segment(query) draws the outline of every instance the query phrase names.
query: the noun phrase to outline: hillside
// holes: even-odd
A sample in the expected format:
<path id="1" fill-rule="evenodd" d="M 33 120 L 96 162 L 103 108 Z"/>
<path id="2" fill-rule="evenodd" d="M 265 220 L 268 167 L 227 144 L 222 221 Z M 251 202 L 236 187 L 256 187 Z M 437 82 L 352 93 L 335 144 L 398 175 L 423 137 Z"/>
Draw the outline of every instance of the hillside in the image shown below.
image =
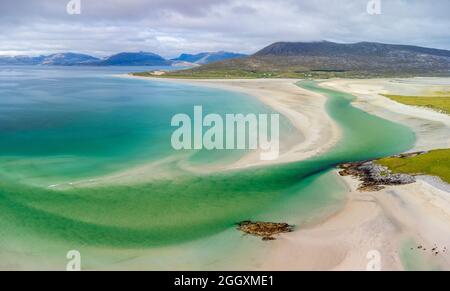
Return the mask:
<path id="1" fill-rule="evenodd" d="M 134 53 L 129 53 L 123 52 L 125 53 L 120 53 L 109 57 L 99 62 L 92 63 L 93 65 L 102 66 L 169 66 L 173 63 L 170 61 L 165 59 L 157 54 L 144 52 Z"/>
<path id="2" fill-rule="evenodd" d="M 43 59 L 40 64 L 45 65 L 58 65 L 62 66 L 67 65 L 79 65 L 98 61 L 100 59 L 87 55 L 83 54 L 69 53 L 61 53 L 59 54 L 53 54 L 43 58 Z"/>
<path id="3" fill-rule="evenodd" d="M 165 75 L 171 77 L 194 78 L 234 78 L 238 77 L 247 78 L 282 77 L 304 78 L 309 77 L 317 78 L 346 77 L 360 78 L 369 77 L 385 77 L 394 76 L 398 77 L 419 76 L 448 76 L 450 72 L 450 51 L 411 46 L 363 42 L 352 44 L 343 44 L 328 42 L 297 43 L 279 42 L 271 45 L 248 57 L 223 61 L 202 66 L 194 69 L 175 72 Z"/>
<path id="4" fill-rule="evenodd" d="M 174 61 L 180 61 L 185 62 L 202 65 L 225 60 L 245 57 L 247 55 L 229 52 L 202 52 L 204 53 L 194 54 L 182 54 L 177 58 L 171 60 Z"/>

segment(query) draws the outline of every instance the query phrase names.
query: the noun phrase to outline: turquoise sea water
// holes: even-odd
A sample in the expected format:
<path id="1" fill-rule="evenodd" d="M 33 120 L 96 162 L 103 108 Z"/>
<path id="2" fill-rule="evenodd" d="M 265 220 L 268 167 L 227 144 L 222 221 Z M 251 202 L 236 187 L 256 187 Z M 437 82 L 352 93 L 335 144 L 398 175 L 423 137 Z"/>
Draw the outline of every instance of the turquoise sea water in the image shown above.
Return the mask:
<path id="1" fill-rule="evenodd" d="M 196 241 L 221 234 L 233 228 L 236 222 L 248 219 L 261 219 L 287 221 L 300 226 L 320 211 L 343 200 L 339 195 L 344 188 L 329 172 L 337 163 L 380 157 L 408 150 L 414 144 L 414 135 L 408 128 L 370 115 L 351 106 L 352 96 L 324 89 L 311 82 L 299 83 L 304 88 L 328 95 L 327 110 L 343 129 L 343 140 L 330 152 L 309 160 L 285 165 L 219 173 L 201 174 L 184 173 L 175 179 L 165 178 L 133 183 L 104 184 L 88 187 L 68 187 L 61 190 L 49 189 L 48 185 L 120 172 L 135 166 L 178 154 L 172 151 L 169 143 L 172 130 L 169 126 L 172 114 L 191 111 L 194 105 L 201 105 L 209 111 L 223 113 L 252 113 L 271 112 L 267 108 L 248 96 L 224 91 L 164 83 L 114 78 L 109 71 L 93 70 L 0 68 L 0 178 L 0 255 L 3 268 L 14 261 L 14 254 L 30 264 L 29 260 L 57 256 L 69 249 L 85 249 L 91 256 L 92 268 L 97 267 L 95 254 L 129 250 L 135 255 L 136 250 L 153 249 Z M 222 154 L 201 152 L 195 160 L 206 161 L 220 157 L 227 161 L 245 154 L 232 152 Z M 218 257 L 221 249 L 228 249 L 230 245 L 226 241 L 212 247 Z M 284 124 L 284 133 L 294 134 L 288 124 Z M 158 253 L 154 253 L 153 260 L 158 260 Z M 181 250 L 179 261 L 185 255 Z"/>
<path id="2" fill-rule="evenodd" d="M 39 182 L 55 184 L 65 181 L 109 173 L 146 162 L 159 160 L 174 154 L 170 143 L 173 130 L 170 126 L 171 117 L 178 113 L 189 113 L 192 117 L 193 105 L 202 105 L 205 114 L 211 112 L 220 114 L 231 113 L 267 112 L 271 111 L 249 97 L 219 90 L 156 82 L 116 78 L 110 75 L 122 72 L 103 71 L 99 69 L 26 68 L 1 68 L 0 79 L 0 150 L 1 171 L 6 176 L 18 177 L 29 182 Z M 202 151 L 191 159 L 196 160 L 210 160 L 211 155 L 215 160 L 241 156 L 246 152 L 226 151 L 218 155 L 213 152 Z"/>

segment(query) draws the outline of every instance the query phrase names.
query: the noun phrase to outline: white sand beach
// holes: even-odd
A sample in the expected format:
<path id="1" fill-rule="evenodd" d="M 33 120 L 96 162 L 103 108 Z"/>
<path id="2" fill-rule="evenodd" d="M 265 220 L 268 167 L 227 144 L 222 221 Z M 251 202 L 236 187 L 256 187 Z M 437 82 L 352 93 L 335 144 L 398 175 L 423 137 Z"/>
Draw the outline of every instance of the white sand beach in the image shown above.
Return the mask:
<path id="1" fill-rule="evenodd" d="M 178 83 L 216 88 L 246 94 L 256 98 L 261 102 L 286 117 L 297 131 L 297 136 L 291 139 L 289 144 L 280 139 L 281 147 L 280 155 L 276 160 L 266 161 L 261 160 L 259 150 L 252 151 L 236 162 L 228 164 L 208 165 L 195 166 L 185 162 L 189 154 L 181 153 L 168 159 L 142 165 L 120 172 L 90 180 L 75 181 L 72 185 L 52 185 L 53 188 L 63 189 L 68 186 L 89 187 L 101 184 L 108 184 L 142 181 L 164 177 L 173 177 L 183 171 L 199 173 L 207 173 L 234 170 L 257 166 L 264 166 L 287 163 L 307 159 L 325 152 L 331 148 L 339 141 L 341 134 L 339 127 L 328 115 L 325 109 L 326 97 L 303 89 L 294 84 L 300 80 L 283 79 L 257 80 L 253 79 L 233 80 L 192 80 L 138 77 L 127 75 L 117 75 L 117 77 L 139 79 L 149 81 Z M 177 163 L 178 172 L 174 171 L 173 167 L 169 167 L 168 163 Z M 154 173 L 154 167 L 158 167 L 158 174 Z"/>
<path id="2" fill-rule="evenodd" d="M 138 77 L 126 75 L 121 75 L 121 77 L 136 78 L 161 82 L 170 82 L 181 83 L 198 86 L 204 86 L 238 92 L 253 96 L 263 103 L 286 117 L 298 131 L 299 138 L 295 145 L 290 145 L 288 150 L 281 152 L 278 159 L 271 161 L 262 161 L 258 151 L 254 151 L 236 163 L 229 166 L 211 169 L 207 170 L 226 170 L 285 163 L 302 160 L 315 156 L 328 150 L 338 142 L 341 135 L 341 131 L 337 125 L 328 115 L 325 109 L 326 97 L 300 88 L 295 84 L 300 80 L 290 79 L 265 79 L 215 80 L 193 80 Z"/>
<path id="3" fill-rule="evenodd" d="M 444 88 L 450 88 L 450 78 L 413 78 L 409 79 L 380 79 L 358 80 L 347 80 L 343 79 L 327 81 L 320 84 L 324 87 L 335 90 L 350 93 L 358 98 L 352 105 L 374 115 L 403 124 L 413 129 L 416 134 L 417 141 L 415 146 L 411 151 L 417 151 L 444 148 L 450 148 L 450 117 L 445 114 L 437 112 L 427 108 L 404 105 L 391 100 L 379 94 L 419 95 L 425 94 L 429 91 L 438 90 Z"/>
<path id="4" fill-rule="evenodd" d="M 381 254 L 381 270 L 404 270 L 405 266 L 402 262 L 402 252 L 408 252 L 422 262 L 422 267 L 428 269 L 448 269 L 450 265 L 450 254 L 447 250 L 450 246 L 450 194 L 448 185 L 434 178 L 419 177 L 417 182 L 409 185 L 391 186 L 377 192 L 357 192 L 359 181 L 350 177 L 344 177 L 349 189 L 347 205 L 332 217 L 320 224 L 286 235 L 276 242 L 269 259 L 262 269 L 289 270 L 366 270 L 369 260 L 367 256 L 374 249 Z M 427 109 L 408 106 L 393 102 L 378 93 L 395 92 L 406 94 L 405 87 L 411 92 L 429 88 L 431 84 L 448 84 L 450 79 L 409 79 L 405 80 L 335 80 L 322 83 L 324 87 L 349 93 L 357 97 L 354 105 L 372 114 L 407 125 L 415 131 L 417 138 L 416 146 L 412 151 L 446 148 L 450 147 L 450 116 Z M 415 241 L 411 246 L 405 246 L 405 241 Z"/>
<path id="5" fill-rule="evenodd" d="M 424 257 L 430 268 L 450 268 L 450 253 L 442 251 L 450 246 L 450 194 L 447 186 L 435 179 L 419 178 L 416 183 L 409 185 L 389 187 L 378 192 L 357 192 L 358 181 L 347 176 L 344 180 L 348 186 L 348 201 L 345 207 L 324 221 L 289 234 L 281 235 L 279 239 L 273 242 L 260 268 L 264 270 L 366 270 L 369 260 L 367 256 L 370 251 L 378 251 L 381 257 L 381 269 L 386 270 L 405 270 L 402 258 L 407 241 L 412 241 L 423 249 L 409 249 L 413 256 Z M 327 114 L 324 107 L 327 97 L 302 89 L 295 85 L 296 80 L 178 80 L 156 79 L 157 81 L 176 82 L 219 88 L 245 93 L 256 97 L 266 104 L 287 117 L 303 136 L 302 140 L 288 151 L 282 154 L 277 163 L 283 163 L 302 160 L 324 152 L 331 148 L 340 138 L 340 130 L 336 124 Z M 450 79 L 422 79 L 394 80 L 380 79 L 378 80 L 329 80 L 322 83 L 324 87 L 352 94 L 357 97 L 353 105 L 367 112 L 408 126 L 413 129 L 417 136 L 417 142 L 413 151 L 446 148 L 450 147 L 450 116 L 427 109 L 413 107 L 400 104 L 383 97 L 380 93 L 394 92 L 398 93 L 423 90 L 435 83 L 446 87 Z M 272 162 L 259 162 L 256 154 L 248 156 L 232 167 L 236 168 L 267 164 Z M 437 255 L 431 252 L 435 248 L 441 251 Z"/>

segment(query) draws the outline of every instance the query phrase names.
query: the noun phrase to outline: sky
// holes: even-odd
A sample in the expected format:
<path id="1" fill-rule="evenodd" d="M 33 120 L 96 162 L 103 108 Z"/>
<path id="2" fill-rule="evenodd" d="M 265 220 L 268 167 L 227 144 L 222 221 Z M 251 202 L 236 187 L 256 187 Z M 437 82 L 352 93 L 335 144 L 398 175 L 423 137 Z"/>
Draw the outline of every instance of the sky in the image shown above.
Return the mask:
<path id="1" fill-rule="evenodd" d="M 36 55 L 70 51 L 89 54 L 101 57 L 124 51 L 140 51 L 153 52 L 168 58 L 177 56 L 181 53 L 196 53 L 206 51 L 230 51 L 251 54 L 274 42 L 281 41 L 318 41 L 325 40 L 347 43 L 365 41 L 415 45 L 445 49 L 450 49 L 450 0 L 245 0 L 72 0 L 81 2 L 81 14 L 68 14 L 67 9 L 68 0 L 0 0 L 0 55 Z M 376 15 L 377 9 L 367 10 L 368 1 L 380 1 L 381 13 Z"/>

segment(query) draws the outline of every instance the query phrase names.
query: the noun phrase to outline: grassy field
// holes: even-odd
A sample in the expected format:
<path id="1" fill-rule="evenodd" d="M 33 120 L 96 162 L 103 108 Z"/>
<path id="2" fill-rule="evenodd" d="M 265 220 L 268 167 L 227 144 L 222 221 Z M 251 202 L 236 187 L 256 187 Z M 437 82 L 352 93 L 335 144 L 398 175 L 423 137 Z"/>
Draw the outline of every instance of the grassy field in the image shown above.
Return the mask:
<path id="1" fill-rule="evenodd" d="M 325 79 L 342 77 L 355 78 L 365 78 L 363 74 L 356 75 L 356 73 L 349 72 L 317 71 L 309 71 L 305 72 L 297 71 L 270 71 L 236 70 L 182 70 L 176 71 L 167 72 L 163 75 L 156 75 L 151 72 L 133 73 L 134 76 L 148 77 L 169 78 L 192 79 L 253 79 L 276 78 L 299 79 Z"/>
<path id="2" fill-rule="evenodd" d="M 279 78 L 283 76 L 287 77 L 285 74 L 269 72 L 261 72 L 240 70 L 218 71 L 205 71 L 185 70 L 179 71 L 167 72 L 163 75 L 156 76 L 151 73 L 153 72 L 134 73 L 133 75 L 137 76 L 148 77 L 171 78 L 197 79 L 233 79 L 240 78 L 244 79 L 267 78 Z"/>
<path id="3" fill-rule="evenodd" d="M 425 154 L 417 156 L 404 158 L 386 158 L 376 161 L 380 164 L 386 166 L 390 169 L 395 173 L 418 174 L 422 174 L 435 176 L 439 176 L 443 180 L 450 184 L 450 149 L 445 149 L 441 150 L 435 150 Z"/>
<path id="4" fill-rule="evenodd" d="M 268 67 L 263 69 L 259 68 L 254 69 L 250 68 L 246 69 L 234 68 L 217 68 L 213 66 L 215 64 L 211 64 L 200 67 L 191 69 L 171 71 L 167 71 L 162 75 L 157 75 L 152 72 L 143 72 L 133 73 L 132 75 L 146 77 L 190 79 L 250 79 L 273 78 L 312 79 L 314 80 L 319 79 L 344 78 L 353 79 L 388 78 L 398 78 L 402 77 L 405 78 L 417 76 L 415 74 L 403 72 L 399 73 L 378 72 L 376 71 L 371 72 L 367 71 L 348 71 L 338 70 L 318 69 L 312 70 L 305 68 L 301 68 L 297 67 L 277 69 Z"/>
<path id="5" fill-rule="evenodd" d="M 437 96 L 411 96 L 389 95 L 382 95 L 389 98 L 397 102 L 408 105 L 418 106 L 430 108 L 450 115 L 450 94 L 434 94 Z"/>

